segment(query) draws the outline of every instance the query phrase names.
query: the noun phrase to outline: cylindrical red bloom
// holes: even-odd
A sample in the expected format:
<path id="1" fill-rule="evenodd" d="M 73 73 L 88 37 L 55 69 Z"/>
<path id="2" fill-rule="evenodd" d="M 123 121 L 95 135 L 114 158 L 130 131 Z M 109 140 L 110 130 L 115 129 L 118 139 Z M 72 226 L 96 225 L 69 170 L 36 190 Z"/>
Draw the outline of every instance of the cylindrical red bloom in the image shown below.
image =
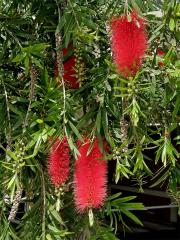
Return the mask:
<path id="1" fill-rule="evenodd" d="M 50 177 L 53 184 L 57 187 L 61 185 L 67 181 L 69 173 L 69 167 L 70 159 L 69 155 L 70 149 L 66 138 L 64 138 L 61 142 L 59 137 L 53 145 L 51 151 L 49 155 L 48 164 L 48 173 Z"/>
<path id="2" fill-rule="evenodd" d="M 144 20 L 137 15 L 134 10 L 129 16 L 125 15 L 118 17 L 114 17 L 111 21 L 110 25 L 111 29 L 111 42 L 113 57 L 118 71 L 125 77 L 134 76 L 140 67 L 142 63 L 142 58 L 144 57 L 147 46 L 147 35 L 145 29 L 145 24 Z"/>
<path id="3" fill-rule="evenodd" d="M 107 186 L 107 162 L 102 159 L 103 155 L 100 150 L 98 144 L 98 140 L 96 139 L 93 144 L 92 148 L 89 154 L 88 154 L 91 144 L 90 140 L 88 139 L 85 144 L 83 144 L 79 147 L 79 151 L 80 155 L 77 160 L 75 164 L 74 177 L 74 194 L 76 207 L 79 212 L 84 212 L 91 208 L 98 208 L 102 206 L 104 202 L 106 195 L 107 189 L 106 184 Z"/>
<path id="4" fill-rule="evenodd" d="M 74 55 L 68 56 L 70 50 L 73 50 L 71 45 L 69 45 L 68 48 L 64 48 L 63 51 L 63 55 L 65 59 L 63 64 L 64 66 L 64 73 L 63 78 L 66 86 L 68 86 L 70 88 L 75 89 L 79 88 L 79 84 L 77 78 L 74 76 L 76 75 L 75 66 L 76 59 Z M 54 71 L 54 77 L 57 77 L 58 75 L 58 70 L 57 63 L 56 63 Z"/>

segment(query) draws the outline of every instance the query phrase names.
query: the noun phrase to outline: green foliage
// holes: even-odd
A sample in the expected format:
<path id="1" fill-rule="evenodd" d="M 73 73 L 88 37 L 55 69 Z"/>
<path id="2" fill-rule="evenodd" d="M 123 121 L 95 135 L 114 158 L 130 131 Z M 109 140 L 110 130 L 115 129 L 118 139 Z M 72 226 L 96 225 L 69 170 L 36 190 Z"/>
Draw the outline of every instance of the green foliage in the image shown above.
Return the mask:
<path id="1" fill-rule="evenodd" d="M 118 223 L 121 222 L 122 224 L 123 229 L 127 228 L 128 229 L 129 228 L 127 224 L 126 224 L 124 220 L 123 215 L 127 217 L 133 221 L 137 224 L 142 225 L 141 221 L 130 211 L 133 210 L 143 210 L 144 208 L 142 203 L 130 202 L 136 198 L 135 196 L 121 197 L 121 193 L 118 193 L 113 195 L 108 198 L 105 210 L 105 214 L 110 217 L 110 223 L 111 227 L 113 226 L 115 230 L 116 233 L 118 228 Z"/>

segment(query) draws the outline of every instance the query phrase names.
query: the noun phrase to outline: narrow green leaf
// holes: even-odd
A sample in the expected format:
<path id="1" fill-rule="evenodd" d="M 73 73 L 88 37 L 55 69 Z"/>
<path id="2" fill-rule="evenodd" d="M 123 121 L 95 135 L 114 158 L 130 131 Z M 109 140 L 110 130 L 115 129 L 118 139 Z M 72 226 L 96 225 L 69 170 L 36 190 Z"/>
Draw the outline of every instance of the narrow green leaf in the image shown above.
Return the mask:
<path id="1" fill-rule="evenodd" d="M 51 235 L 49 234 L 47 234 L 46 237 L 47 240 L 52 240 Z"/>
<path id="2" fill-rule="evenodd" d="M 113 201 L 112 200 L 112 205 L 115 206 L 125 202 L 128 202 L 137 198 L 136 196 L 129 196 L 127 197 L 119 198 Z"/>
<path id="3" fill-rule="evenodd" d="M 120 192 L 115 194 L 114 194 L 107 198 L 109 199 L 106 200 L 110 201 L 116 198 L 117 198 L 123 194 Z"/>
<path id="4" fill-rule="evenodd" d="M 17 161 L 19 160 L 13 152 L 9 150 L 6 150 L 7 155 L 14 160 Z"/>
<path id="5" fill-rule="evenodd" d="M 100 133 L 101 125 L 101 108 L 99 108 L 96 120 L 96 128 L 98 133 Z"/>
<path id="6" fill-rule="evenodd" d="M 13 62 L 19 63 L 26 57 L 26 53 L 21 53 L 17 55 L 12 61 Z"/>
<path id="7" fill-rule="evenodd" d="M 10 189 L 11 187 L 15 182 L 17 176 L 16 172 L 9 182 L 7 188 Z"/>
<path id="8" fill-rule="evenodd" d="M 159 35 L 161 30 L 164 26 L 164 23 L 162 23 L 154 32 L 153 30 L 153 34 L 149 40 L 149 42 L 151 42 Z"/>
<path id="9" fill-rule="evenodd" d="M 70 127 L 71 127 L 72 130 L 78 138 L 80 140 L 83 142 L 84 142 L 84 141 L 81 135 L 78 130 L 74 125 L 73 123 L 69 121 L 70 122 L 68 122 Z"/>
<path id="10" fill-rule="evenodd" d="M 48 47 L 50 46 L 44 43 L 39 43 L 41 44 L 35 44 L 32 46 L 31 47 L 31 53 L 37 55 L 38 55 Z"/>
<path id="11" fill-rule="evenodd" d="M 102 111 L 102 125 L 105 137 L 107 141 L 111 144 L 111 141 L 109 132 L 108 127 L 108 117 L 107 112 L 105 108 L 103 108 Z"/>
<path id="12" fill-rule="evenodd" d="M 96 106 L 94 107 L 92 107 L 91 110 L 84 115 L 79 122 L 77 126 L 78 129 L 80 129 L 84 127 L 86 127 L 86 126 L 92 117 L 95 115 L 96 111 L 94 111 L 98 108 Z"/>
<path id="13" fill-rule="evenodd" d="M 157 186 L 164 181 L 169 177 L 169 171 L 166 172 L 154 183 L 150 186 L 152 188 Z"/>
<path id="14" fill-rule="evenodd" d="M 121 209 L 121 210 L 124 214 L 135 222 L 135 223 L 140 225 L 143 226 L 142 222 L 133 214 L 129 211 L 124 209 Z"/>
<path id="15" fill-rule="evenodd" d="M 173 33 L 175 26 L 175 22 L 174 18 L 170 18 L 169 25 L 170 32 L 171 30 Z"/>

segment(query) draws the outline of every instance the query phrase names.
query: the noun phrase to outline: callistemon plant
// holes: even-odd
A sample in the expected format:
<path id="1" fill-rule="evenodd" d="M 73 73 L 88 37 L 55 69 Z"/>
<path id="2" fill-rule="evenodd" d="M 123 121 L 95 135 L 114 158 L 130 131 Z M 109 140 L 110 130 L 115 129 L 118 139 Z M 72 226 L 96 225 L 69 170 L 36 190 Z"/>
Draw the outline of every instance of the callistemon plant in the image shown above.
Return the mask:
<path id="1" fill-rule="evenodd" d="M 66 87 L 73 89 L 75 89 L 79 88 L 78 78 L 77 80 L 76 76 L 76 72 L 75 68 L 76 58 L 73 53 L 73 49 L 71 45 L 70 44 L 67 48 L 63 48 L 63 52 L 64 62 L 63 60 L 64 72 L 63 77 Z M 58 70 L 57 63 L 56 63 L 54 71 L 54 77 L 58 77 Z M 62 81 L 58 82 L 61 83 L 61 82 Z"/>
<path id="2" fill-rule="evenodd" d="M 98 208 L 102 206 L 105 200 L 107 187 L 106 188 L 107 181 L 106 176 L 107 178 L 107 162 L 103 159 L 103 155 L 100 150 L 97 139 L 96 138 L 91 147 L 90 139 L 87 139 L 86 142 L 79 147 L 79 152 L 80 154 L 75 164 L 74 177 L 74 192 L 75 202 L 77 210 L 81 213 L 85 212 L 93 208 Z"/>
<path id="3" fill-rule="evenodd" d="M 113 56 L 114 61 L 118 72 L 125 77 L 129 77 L 134 76 L 141 66 L 142 60 L 145 54 L 147 47 L 147 36 L 145 26 L 145 21 L 141 17 L 140 18 L 134 10 L 131 13 L 117 17 L 113 17 L 110 23 L 111 33 L 111 44 Z"/>
<path id="4" fill-rule="evenodd" d="M 55 142 L 52 146 L 51 151 L 49 155 L 48 164 L 48 173 L 50 177 L 51 181 L 55 187 L 58 187 L 65 183 L 67 181 L 69 173 L 69 167 L 70 159 L 69 154 L 70 150 L 66 137 L 64 137 L 61 141 L 58 137 Z"/>

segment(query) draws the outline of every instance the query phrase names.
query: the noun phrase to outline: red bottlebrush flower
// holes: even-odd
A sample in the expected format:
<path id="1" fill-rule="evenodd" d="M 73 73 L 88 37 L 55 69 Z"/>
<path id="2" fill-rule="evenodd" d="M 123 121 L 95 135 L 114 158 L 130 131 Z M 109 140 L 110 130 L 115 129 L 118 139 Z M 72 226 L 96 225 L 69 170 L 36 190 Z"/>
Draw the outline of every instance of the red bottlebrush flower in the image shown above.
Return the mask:
<path id="1" fill-rule="evenodd" d="M 157 50 L 157 54 L 158 56 L 163 58 L 166 53 L 164 51 L 163 52 L 161 48 L 158 48 Z M 164 62 L 160 61 L 158 61 L 158 65 L 161 67 L 163 67 L 165 65 Z"/>
<path id="2" fill-rule="evenodd" d="M 70 159 L 69 155 L 70 149 L 66 138 L 64 138 L 61 142 L 60 139 L 57 139 L 55 143 L 53 144 L 52 149 L 49 156 L 48 163 L 48 173 L 50 177 L 52 182 L 55 186 L 59 186 L 66 182 L 68 178 L 69 172 L 69 167 Z"/>
<path id="3" fill-rule="evenodd" d="M 158 48 L 157 51 L 157 55 L 162 56 L 166 55 L 165 54 L 164 50 L 163 52 L 162 49 Z"/>
<path id="4" fill-rule="evenodd" d="M 64 73 L 63 78 L 66 86 L 68 86 L 70 88 L 75 89 L 79 88 L 79 84 L 76 77 L 75 76 L 76 72 L 74 68 L 75 66 L 76 59 L 74 55 L 73 55 L 69 57 L 68 58 L 68 59 L 64 61 Z M 68 50 L 72 50 L 71 44 L 68 48 L 64 48 L 63 51 L 63 56 L 66 57 L 68 53 Z M 58 72 L 57 63 L 56 63 L 54 71 L 54 77 L 56 77 L 58 76 Z"/>
<path id="5" fill-rule="evenodd" d="M 164 63 L 159 61 L 158 64 L 161 68 L 162 67 L 165 65 Z"/>
<path id="6" fill-rule="evenodd" d="M 145 23 L 143 19 L 138 16 L 134 10 L 130 15 L 130 19 L 125 15 L 118 17 L 114 17 L 111 21 L 111 41 L 113 57 L 118 71 L 125 77 L 134 76 L 140 67 L 142 63 L 142 58 L 144 57 L 147 46 L 147 35 L 145 29 Z"/>
<path id="7" fill-rule="evenodd" d="M 99 148 L 97 138 L 94 142 L 90 153 L 88 155 L 88 151 L 91 145 L 89 138 L 84 145 L 83 143 L 79 148 L 80 155 L 77 160 L 75 164 L 74 179 L 74 190 L 75 202 L 77 210 L 82 213 L 86 211 L 91 208 L 98 208 L 102 206 L 104 202 L 106 195 L 106 186 L 107 182 L 106 178 L 107 172 L 107 165 L 106 161 L 102 160 L 103 156 Z"/>

